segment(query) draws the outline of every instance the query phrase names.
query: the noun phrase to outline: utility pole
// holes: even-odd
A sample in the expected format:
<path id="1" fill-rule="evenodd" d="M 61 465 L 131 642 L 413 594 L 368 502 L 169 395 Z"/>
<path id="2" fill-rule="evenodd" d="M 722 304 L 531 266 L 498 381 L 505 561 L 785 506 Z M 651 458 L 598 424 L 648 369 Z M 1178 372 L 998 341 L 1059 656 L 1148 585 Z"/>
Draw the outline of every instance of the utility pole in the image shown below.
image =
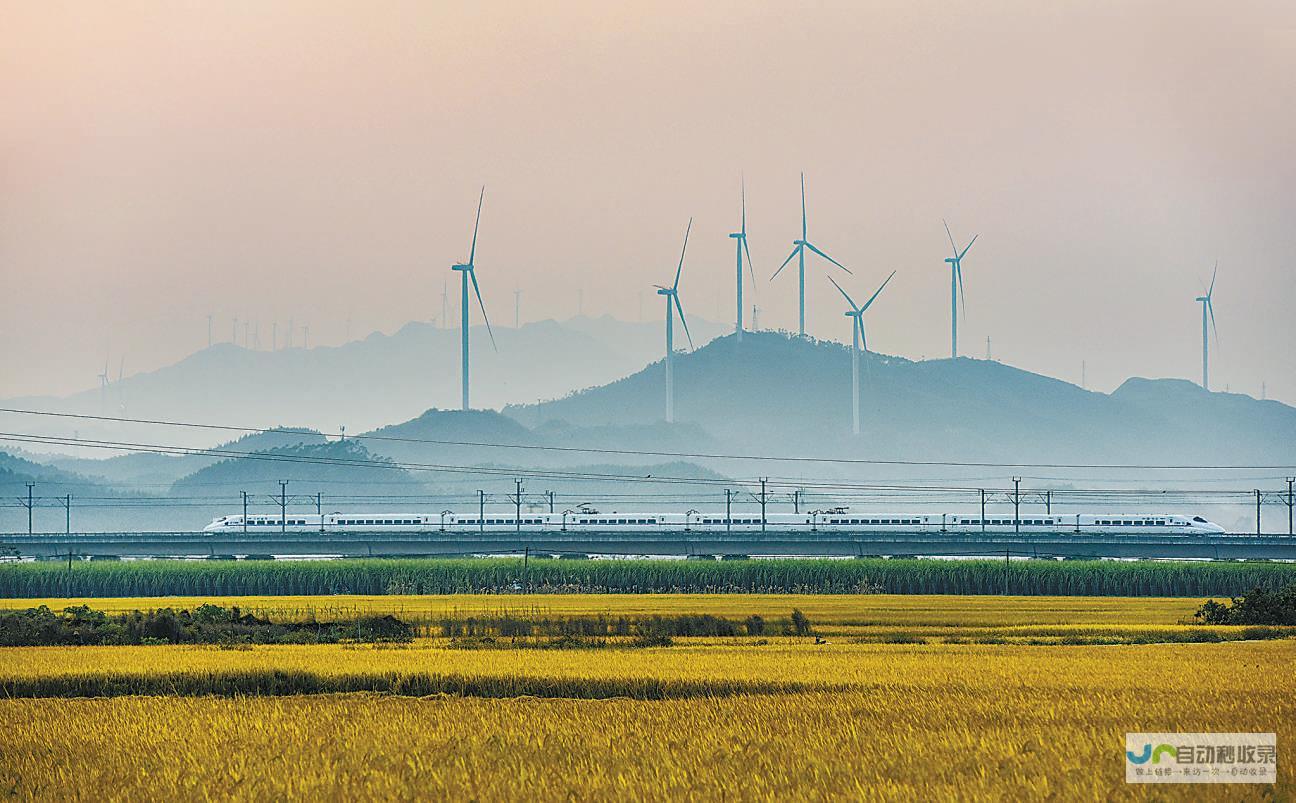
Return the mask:
<path id="1" fill-rule="evenodd" d="M 317 514 L 319 517 L 319 531 L 322 535 L 325 531 L 324 520 L 322 513 L 322 493 L 317 491 L 316 498 Z"/>
<path id="2" fill-rule="evenodd" d="M 515 478 L 515 485 L 516 490 L 515 495 L 515 531 L 520 535 L 520 522 L 521 518 L 520 514 L 521 508 L 523 487 L 521 478 Z"/>
<path id="3" fill-rule="evenodd" d="M 32 534 L 33 530 L 33 504 L 34 506 L 33 494 L 34 482 L 26 482 L 27 492 L 27 500 L 25 504 L 28 514 L 28 535 Z"/>
<path id="4" fill-rule="evenodd" d="M 248 524 L 247 520 L 248 514 L 248 493 L 245 491 L 241 491 L 243 515 L 242 520 L 242 530 L 245 535 L 247 532 Z"/>
<path id="5" fill-rule="evenodd" d="M 71 531 L 70 525 L 71 495 L 70 493 L 65 496 L 64 504 L 65 506 L 65 533 L 70 535 Z"/>
<path id="6" fill-rule="evenodd" d="M 554 492 L 550 489 L 546 494 L 548 501 L 548 512 L 553 515 L 554 512 Z"/>
<path id="7" fill-rule="evenodd" d="M 281 505 L 281 533 L 286 532 L 286 488 L 288 481 L 284 480 L 280 480 L 281 490 L 280 507 Z"/>
<path id="8" fill-rule="evenodd" d="M 1020 477 L 1013 477 L 1014 487 L 1014 526 L 1015 534 L 1020 534 L 1020 521 L 1019 514 L 1020 492 Z"/>
<path id="9" fill-rule="evenodd" d="M 1288 487 L 1287 500 L 1287 504 L 1289 511 L 1289 527 L 1288 536 L 1293 535 L 1293 486 L 1296 481 L 1296 477 L 1287 477 L 1286 480 Z"/>
<path id="10" fill-rule="evenodd" d="M 1258 488 L 1254 490 L 1256 505 L 1256 535 L 1261 536 L 1261 492 Z"/>
<path id="11" fill-rule="evenodd" d="M 766 490 L 767 478 L 760 478 L 761 490 L 760 500 L 761 508 L 761 521 L 762 533 L 766 532 L 766 504 L 767 500 L 766 495 Z"/>
<path id="12" fill-rule="evenodd" d="M 981 515 L 980 520 L 982 533 L 985 533 L 986 529 L 986 493 L 984 489 L 980 489 L 980 505 Z"/>
<path id="13" fill-rule="evenodd" d="M 987 335 L 986 340 L 986 361 L 992 361 L 991 341 L 991 337 Z"/>
<path id="14" fill-rule="evenodd" d="M 479 532 L 484 532 L 484 503 L 485 495 L 484 491 L 479 489 L 477 492 L 479 499 Z"/>
<path id="15" fill-rule="evenodd" d="M 725 490 L 726 502 L 726 516 L 725 520 L 726 528 L 726 533 L 731 532 L 731 512 L 732 492 L 729 488 Z"/>
<path id="16" fill-rule="evenodd" d="M 794 513 L 799 514 L 800 510 L 800 490 L 794 490 L 793 493 Z"/>
<path id="17" fill-rule="evenodd" d="M 1045 493 L 1046 514 L 1051 515 L 1051 501 L 1052 491 L 1048 489 Z"/>

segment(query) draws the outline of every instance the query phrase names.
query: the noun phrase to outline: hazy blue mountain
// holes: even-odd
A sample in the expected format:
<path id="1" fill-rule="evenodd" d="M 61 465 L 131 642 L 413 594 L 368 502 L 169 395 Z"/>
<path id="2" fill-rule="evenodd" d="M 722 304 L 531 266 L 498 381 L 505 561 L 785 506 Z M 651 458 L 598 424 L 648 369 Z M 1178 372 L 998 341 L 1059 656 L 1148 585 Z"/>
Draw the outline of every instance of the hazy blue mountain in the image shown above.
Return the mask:
<path id="1" fill-rule="evenodd" d="M 1172 380 L 1133 380 L 1111 395 L 1087 391 L 1074 385 L 990 361 L 965 358 L 919 362 L 869 353 L 862 358 L 862 437 L 850 435 L 850 351 L 842 345 L 762 332 L 748 335 L 741 344 L 728 335 L 676 360 L 676 426 L 698 427 L 728 449 L 766 454 L 848 456 L 871 459 L 1052 462 L 1215 463 L 1291 461 L 1296 432 L 1296 409 L 1272 401 L 1261 402 L 1243 396 L 1205 392 L 1187 382 Z M 531 426 L 543 428 L 561 422 L 578 427 L 648 425 L 664 420 L 663 362 L 658 361 L 629 377 L 549 403 L 509 407 L 504 412 Z"/>
<path id="2" fill-rule="evenodd" d="M 4 400 L 3 406 L 85 414 L 267 427 L 285 423 L 336 433 L 342 425 L 354 433 L 412 418 L 431 407 L 457 408 L 460 401 L 460 332 L 415 322 L 390 335 L 378 334 L 336 347 L 255 351 L 222 342 L 170 366 L 64 398 L 35 397 Z M 486 408 L 562 397 L 575 390 L 604 384 L 639 369 L 662 352 L 661 323 L 628 323 L 604 317 L 530 323 L 519 328 L 496 327 L 496 351 L 483 326 L 472 327 L 473 407 Z M 214 440 L 208 431 L 0 414 L 7 431 L 120 440 L 208 447 Z M 691 322 L 699 344 L 728 328 L 699 319 Z"/>
<path id="3" fill-rule="evenodd" d="M 102 495 L 111 492 L 93 478 L 5 452 L 0 452 L 0 500 L 6 503 L 12 503 L 19 497 L 25 498 L 27 494 L 26 482 L 36 483 L 35 495 L 50 496 L 62 496 L 68 493 L 79 495 Z M 27 514 L 23 508 L 23 518 Z"/>
<path id="4" fill-rule="evenodd" d="M 85 475 L 122 490 L 146 493 L 161 493 L 179 479 L 222 460 L 222 456 L 207 453 L 178 455 L 143 452 L 104 458 L 56 456 L 45 459 L 45 464 Z M 306 443 L 324 443 L 324 436 L 313 430 L 294 428 L 280 428 L 266 432 L 250 434 L 212 448 L 219 451 L 254 452 Z"/>
<path id="5" fill-rule="evenodd" d="M 317 492 L 334 499 L 346 496 L 416 495 L 426 493 L 422 478 L 400 468 L 384 457 L 373 454 L 356 440 L 334 441 L 322 443 L 303 443 L 260 450 L 247 457 L 224 459 L 200 469 L 176 482 L 170 491 L 173 496 L 217 497 L 234 501 L 245 490 L 260 497 L 280 495 L 280 479 L 289 481 L 288 493 L 295 497 L 307 495 L 307 507 Z"/>

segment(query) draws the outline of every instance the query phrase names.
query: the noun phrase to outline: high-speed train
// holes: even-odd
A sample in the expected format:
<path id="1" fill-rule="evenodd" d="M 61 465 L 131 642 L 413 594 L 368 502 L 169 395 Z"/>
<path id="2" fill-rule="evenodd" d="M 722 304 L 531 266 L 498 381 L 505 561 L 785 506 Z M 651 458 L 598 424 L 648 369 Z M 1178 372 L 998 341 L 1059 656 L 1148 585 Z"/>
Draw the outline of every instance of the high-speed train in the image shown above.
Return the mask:
<path id="1" fill-rule="evenodd" d="M 359 513 L 247 515 L 219 516 L 203 529 L 207 532 L 386 532 L 414 531 L 427 533 L 596 531 L 601 532 L 650 532 L 656 530 L 714 532 L 758 532 L 764 530 L 896 532 L 1010 533 L 1017 532 L 1132 535 L 1158 534 L 1211 535 L 1224 533 L 1226 529 L 1201 517 L 1175 514 L 1022 514 L 1017 521 L 1011 514 L 987 514 L 983 523 L 980 515 L 953 514 L 853 513 L 844 508 L 798 513 L 758 514 L 686 513 L 602 512 L 585 507 L 579 511 L 562 513 L 496 513 L 462 515 L 453 513 Z"/>

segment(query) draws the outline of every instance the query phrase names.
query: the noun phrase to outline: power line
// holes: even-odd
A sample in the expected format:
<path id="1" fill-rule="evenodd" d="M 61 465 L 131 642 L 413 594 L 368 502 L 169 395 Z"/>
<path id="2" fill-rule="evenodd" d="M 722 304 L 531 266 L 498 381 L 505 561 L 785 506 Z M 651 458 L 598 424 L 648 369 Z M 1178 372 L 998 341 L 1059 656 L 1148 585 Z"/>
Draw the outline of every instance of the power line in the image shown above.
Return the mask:
<path id="1" fill-rule="evenodd" d="M 727 487 L 746 484 L 755 487 L 755 482 L 725 478 L 614 474 L 511 467 L 428 464 L 264 452 L 178 447 L 166 445 L 33 435 L 24 433 L 0 433 L 1 440 L 163 454 L 199 454 L 219 457 L 281 463 L 298 463 L 336 467 L 382 469 L 390 471 L 421 471 L 496 476 L 505 475 L 598 482 L 669 484 L 686 486 Z M 1139 500 L 1155 500 L 1159 503 L 1238 504 L 1249 498 L 1253 491 L 1132 489 L 1054 489 L 1055 495 L 1089 503 L 1129 504 Z M 878 485 L 795 478 L 773 478 L 776 487 L 801 490 L 816 490 L 840 498 L 852 492 L 865 495 L 871 502 L 890 498 L 914 499 L 924 495 L 932 502 L 982 490 L 969 487 Z M 1035 489 L 1028 492 L 1038 494 L 1044 489 Z M 256 481 L 244 480 L 244 485 Z"/>
<path id="2" fill-rule="evenodd" d="M 819 463 L 852 465 L 969 467 L 973 468 L 1024 468 L 1126 470 L 1270 470 L 1274 471 L 1296 469 L 1296 464 L 1268 465 L 1103 464 L 1061 463 L 1001 463 L 978 461 L 902 460 L 710 453 L 579 447 L 399 437 L 368 434 L 348 436 L 348 440 L 363 440 L 434 445 L 600 454 L 698 459 Z M 0 413 L 29 415 L 234 432 L 249 434 L 318 434 L 325 438 L 324 433 L 290 428 L 271 429 L 157 419 L 145 419 L 7 408 L 0 408 Z"/>

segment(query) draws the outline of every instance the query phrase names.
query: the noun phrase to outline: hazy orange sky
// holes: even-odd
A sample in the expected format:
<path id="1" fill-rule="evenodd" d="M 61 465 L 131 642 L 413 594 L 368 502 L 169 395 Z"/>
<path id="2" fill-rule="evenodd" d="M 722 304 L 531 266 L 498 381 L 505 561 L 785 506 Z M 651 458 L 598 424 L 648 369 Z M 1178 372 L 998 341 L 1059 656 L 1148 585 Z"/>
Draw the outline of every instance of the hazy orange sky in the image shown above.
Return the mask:
<path id="1" fill-rule="evenodd" d="M 465 258 L 478 187 L 487 185 L 477 269 L 495 323 L 512 323 L 513 289 L 523 289 L 523 320 L 573 315 L 580 286 L 586 311 L 636 319 L 641 289 L 650 316 L 661 314 L 649 285 L 670 280 L 686 220 L 696 218 L 681 294 L 690 315 L 732 319 L 733 245 L 740 177 L 745 174 L 762 325 L 796 328 L 795 271 L 767 281 L 798 235 L 798 171 L 807 175 L 811 239 L 856 272 L 844 285 L 864 296 L 893 269 L 899 273 L 867 318 L 873 348 L 910 357 L 948 355 L 949 307 L 944 216 L 961 241 L 981 235 L 964 263 L 968 316 L 961 328 L 964 353 L 983 357 L 988 335 L 997 359 L 1077 382 L 1085 359 L 1091 388 L 1110 389 L 1129 375 L 1200 377 L 1200 310 L 1193 300 L 1219 259 L 1216 301 L 1220 343 L 1212 358 L 1212 386 L 1296 401 L 1296 5 L 1289 2 L 1050 2 L 750 4 L 198 2 L 8 2 L 0 26 L 0 262 L 5 290 L 0 396 L 92 388 L 106 358 L 131 373 L 161 366 L 207 344 L 207 314 L 215 315 L 217 339 L 230 338 L 230 318 L 257 319 L 267 346 L 271 321 L 309 323 L 315 343 L 371 332 L 438 315 L 450 264 Z M 845 340 L 850 329 L 821 263 L 811 262 L 808 275 L 810 333 Z"/>

